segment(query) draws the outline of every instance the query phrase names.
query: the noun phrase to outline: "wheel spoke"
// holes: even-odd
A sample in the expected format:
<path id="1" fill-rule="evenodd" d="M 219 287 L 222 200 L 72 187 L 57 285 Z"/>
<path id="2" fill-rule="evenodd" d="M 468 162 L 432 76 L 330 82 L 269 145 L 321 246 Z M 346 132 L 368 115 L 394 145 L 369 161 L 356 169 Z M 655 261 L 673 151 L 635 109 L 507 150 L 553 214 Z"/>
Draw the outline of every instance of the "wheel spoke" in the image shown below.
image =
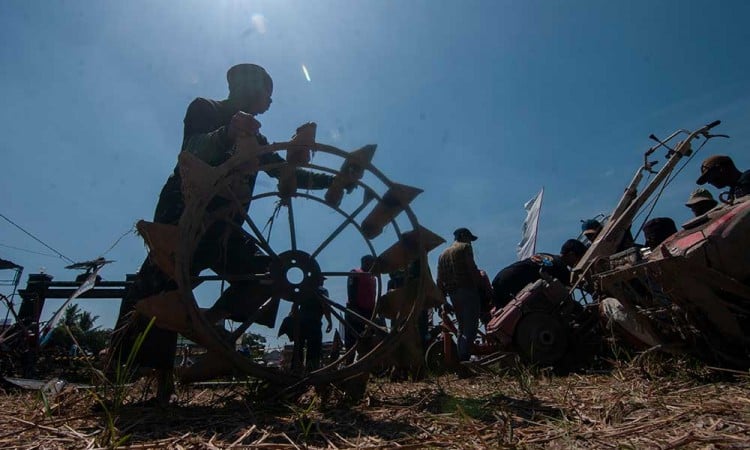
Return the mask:
<path id="1" fill-rule="evenodd" d="M 366 324 L 379 331 L 387 334 L 388 330 L 386 327 L 382 326 L 363 316 L 353 310 L 340 305 L 327 297 L 319 293 L 320 298 L 329 306 L 345 313 L 346 314 L 350 314 Z M 339 315 L 332 308 L 331 312 L 338 317 Z"/>
<path id="2" fill-rule="evenodd" d="M 332 308 L 331 309 L 331 314 L 340 322 L 344 324 L 345 328 L 353 333 L 356 337 L 358 339 L 362 338 L 362 335 L 355 329 L 353 325 L 346 320 L 345 316 Z M 326 298 L 320 298 L 325 304 L 326 302 Z"/>
<path id="3" fill-rule="evenodd" d="M 270 256 L 277 259 L 277 256 L 266 239 L 263 236 L 261 231 L 253 221 L 247 213 L 244 213 L 244 219 L 247 224 L 253 232 L 254 236 L 262 250 L 263 250 Z"/>
<path id="4" fill-rule="evenodd" d="M 357 215 L 368 206 L 371 201 L 373 200 L 374 196 L 369 195 L 365 195 L 365 197 L 362 204 L 358 207 L 326 238 L 311 255 L 314 258 L 332 242 L 348 225 L 352 223 Z"/>
<path id="5" fill-rule="evenodd" d="M 232 337 L 233 342 L 240 338 L 242 334 L 246 331 L 263 312 L 265 312 L 265 309 L 275 301 L 279 301 L 277 297 L 270 297 L 245 321 L 233 332 Z"/>
<path id="6" fill-rule="evenodd" d="M 241 214 L 245 223 L 250 227 L 254 234 L 254 237 L 257 241 L 260 248 L 265 251 L 267 255 L 275 259 L 277 258 L 277 256 L 266 239 L 264 238 L 262 233 L 249 215 L 246 208 L 244 208 L 234 194 L 230 192 L 231 197 Z"/>

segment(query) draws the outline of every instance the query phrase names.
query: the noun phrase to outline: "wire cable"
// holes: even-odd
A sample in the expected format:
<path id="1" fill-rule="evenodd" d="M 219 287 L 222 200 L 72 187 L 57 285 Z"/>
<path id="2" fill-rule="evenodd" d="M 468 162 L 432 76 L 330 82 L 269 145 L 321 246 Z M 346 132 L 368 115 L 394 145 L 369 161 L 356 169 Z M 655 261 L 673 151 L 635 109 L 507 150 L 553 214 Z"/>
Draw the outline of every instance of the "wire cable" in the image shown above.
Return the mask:
<path id="1" fill-rule="evenodd" d="M 50 253 L 46 253 L 34 251 L 23 248 L 13 246 L 5 244 L 0 243 L 0 247 L 2 247 L 15 250 L 38 255 L 45 256 L 53 258 L 59 258 L 59 256 Z"/>
<path id="2" fill-rule="evenodd" d="M 100 256 L 104 257 L 106 255 L 119 244 L 121 240 L 130 234 L 134 234 L 136 230 L 134 226 L 133 226 L 117 238 L 113 244 L 102 254 Z"/>
<path id="3" fill-rule="evenodd" d="M 52 251 L 61 258 L 71 263 L 75 263 L 76 262 L 64 255 L 60 252 L 44 242 L 22 227 L 14 222 L 4 215 L 0 213 L 0 217 L 8 222 L 33 239 L 47 248 Z"/>

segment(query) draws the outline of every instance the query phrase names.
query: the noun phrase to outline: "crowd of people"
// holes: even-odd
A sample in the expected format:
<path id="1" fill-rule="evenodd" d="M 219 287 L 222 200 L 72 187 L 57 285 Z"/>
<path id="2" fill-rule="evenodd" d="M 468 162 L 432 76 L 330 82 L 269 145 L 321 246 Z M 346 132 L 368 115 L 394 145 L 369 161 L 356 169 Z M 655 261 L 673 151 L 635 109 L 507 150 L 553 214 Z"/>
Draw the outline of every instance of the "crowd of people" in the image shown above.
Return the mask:
<path id="1" fill-rule="evenodd" d="M 458 321 L 458 357 L 462 362 L 471 358 L 471 345 L 476 337 L 479 321 L 479 312 L 483 307 L 481 300 L 485 287 L 474 259 L 472 244 L 478 238 L 466 228 L 457 228 L 454 233 L 454 242 L 440 254 L 438 265 L 437 283 L 444 296 L 449 299 Z M 593 219 L 582 221 L 581 232 L 582 239 L 570 239 L 564 242 L 558 254 L 538 253 L 528 258 L 515 262 L 500 270 L 492 281 L 492 307 L 499 309 L 507 305 L 521 290 L 541 277 L 540 270 L 564 283 L 570 283 L 570 269 L 574 268 L 585 254 L 589 245 L 595 241 L 605 227 L 600 220 Z M 703 185 L 707 183 L 719 189 L 729 188 L 719 198 L 724 203 L 731 203 L 750 194 L 750 169 L 743 172 L 737 169 L 732 159 L 724 155 L 713 155 L 703 161 L 696 184 Z M 656 217 L 643 223 L 644 245 L 636 243 L 629 229 L 625 233 L 615 251 L 619 252 L 632 248 L 654 249 L 678 231 L 675 221 L 668 217 Z M 691 193 L 685 205 L 690 208 L 696 218 L 707 215 L 720 204 L 707 189 L 699 187 Z"/>

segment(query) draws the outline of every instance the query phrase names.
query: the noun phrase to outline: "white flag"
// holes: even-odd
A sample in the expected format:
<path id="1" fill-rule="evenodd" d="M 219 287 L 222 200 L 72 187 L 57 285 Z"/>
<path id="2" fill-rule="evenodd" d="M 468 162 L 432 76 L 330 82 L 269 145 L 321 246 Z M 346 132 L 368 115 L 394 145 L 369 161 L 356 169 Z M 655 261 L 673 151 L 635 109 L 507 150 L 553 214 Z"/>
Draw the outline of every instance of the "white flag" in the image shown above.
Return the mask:
<path id="1" fill-rule="evenodd" d="M 524 205 L 527 214 L 522 229 L 522 238 L 518 245 L 517 250 L 518 259 L 522 260 L 530 257 L 535 253 L 537 236 L 538 224 L 544 189 L 543 187 L 541 191 Z"/>
<path id="2" fill-rule="evenodd" d="M 95 269 L 71 296 L 64 302 L 53 316 L 42 329 L 40 333 L 40 346 L 45 346 L 51 337 L 54 328 L 62 317 L 66 306 L 81 295 L 94 288 L 97 279 L 98 273 L 105 264 L 102 264 L 95 267 Z"/>

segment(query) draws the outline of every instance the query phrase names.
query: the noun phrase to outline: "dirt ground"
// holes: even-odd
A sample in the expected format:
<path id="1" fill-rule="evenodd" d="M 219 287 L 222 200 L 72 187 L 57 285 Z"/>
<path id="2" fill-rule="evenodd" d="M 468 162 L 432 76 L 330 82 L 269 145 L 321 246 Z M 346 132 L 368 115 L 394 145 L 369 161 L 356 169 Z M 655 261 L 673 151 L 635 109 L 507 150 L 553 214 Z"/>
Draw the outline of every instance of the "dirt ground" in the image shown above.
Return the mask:
<path id="1" fill-rule="evenodd" d="M 0 448 L 89 448 L 112 447 L 145 448 L 506 448 L 696 448 L 750 448 L 750 377 L 746 374 L 703 367 L 690 369 L 679 362 L 661 361 L 657 365 L 642 361 L 601 373 L 558 376 L 518 369 L 500 372 L 484 370 L 474 377 L 458 379 L 454 374 L 436 377 L 420 382 L 391 382 L 380 379 L 371 380 L 364 400 L 354 403 L 343 400 L 334 392 L 323 399 L 311 391 L 295 401 L 260 401 L 255 385 L 181 387 L 174 404 L 166 408 L 138 405 L 138 401 L 149 396 L 144 382 L 131 388 L 129 397 L 117 413 L 103 412 L 93 391 L 68 388 L 46 402 L 37 391 L 7 391 L 0 394 Z"/>

